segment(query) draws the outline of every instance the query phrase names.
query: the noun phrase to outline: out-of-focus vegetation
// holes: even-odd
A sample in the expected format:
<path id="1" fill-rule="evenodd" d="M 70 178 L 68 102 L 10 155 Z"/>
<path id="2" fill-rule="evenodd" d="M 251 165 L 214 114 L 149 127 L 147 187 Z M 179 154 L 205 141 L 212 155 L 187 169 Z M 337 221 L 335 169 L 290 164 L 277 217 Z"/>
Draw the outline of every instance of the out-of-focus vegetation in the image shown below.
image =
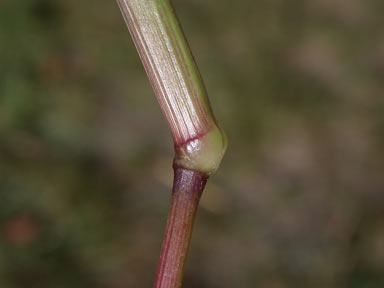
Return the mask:
<path id="1" fill-rule="evenodd" d="M 206 83 L 216 115 L 227 132 L 230 145 L 221 168 L 211 180 L 203 197 L 193 236 L 183 287 L 258 287 L 262 288 L 309 287 L 384 287 L 384 2 L 379 0 L 259 0 L 229 1 L 175 0 L 174 3 Z M 170 196 L 172 147 L 170 135 L 115 1 L 35 0 L 0 0 L 0 288 L 151 287 L 154 278 Z"/>

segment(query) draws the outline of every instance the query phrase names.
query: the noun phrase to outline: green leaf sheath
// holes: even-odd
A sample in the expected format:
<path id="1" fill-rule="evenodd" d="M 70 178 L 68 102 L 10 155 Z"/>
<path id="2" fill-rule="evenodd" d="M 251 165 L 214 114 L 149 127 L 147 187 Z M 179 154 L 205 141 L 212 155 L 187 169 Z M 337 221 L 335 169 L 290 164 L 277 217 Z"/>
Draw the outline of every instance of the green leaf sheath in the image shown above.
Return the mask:
<path id="1" fill-rule="evenodd" d="M 222 131 L 217 124 L 211 108 L 203 82 L 188 45 L 170 2 L 165 0 L 117 0 L 118 4 L 121 10 L 161 108 L 168 122 L 175 144 L 176 151 L 175 164 L 184 168 L 211 174 L 218 168 L 226 148 L 226 139 Z"/>

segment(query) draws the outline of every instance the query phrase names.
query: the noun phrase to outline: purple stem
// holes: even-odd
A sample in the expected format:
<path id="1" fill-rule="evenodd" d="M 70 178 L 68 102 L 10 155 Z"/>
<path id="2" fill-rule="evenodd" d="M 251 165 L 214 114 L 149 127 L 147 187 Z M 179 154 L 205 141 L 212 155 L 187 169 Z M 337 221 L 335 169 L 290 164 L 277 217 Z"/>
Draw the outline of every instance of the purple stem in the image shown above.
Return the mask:
<path id="1" fill-rule="evenodd" d="M 158 267 L 154 288 L 177 288 L 181 286 L 187 254 L 192 232 L 195 217 L 200 197 L 205 186 L 208 176 L 204 173 L 192 170 L 188 170 L 180 167 L 174 166 L 174 181 L 170 209 Z"/>

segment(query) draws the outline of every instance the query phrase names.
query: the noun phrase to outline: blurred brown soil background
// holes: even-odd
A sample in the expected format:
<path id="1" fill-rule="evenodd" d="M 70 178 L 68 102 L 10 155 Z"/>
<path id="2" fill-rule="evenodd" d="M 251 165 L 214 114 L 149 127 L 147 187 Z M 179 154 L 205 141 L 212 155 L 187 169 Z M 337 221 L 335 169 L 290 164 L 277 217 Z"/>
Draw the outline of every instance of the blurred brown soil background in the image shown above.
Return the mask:
<path id="1" fill-rule="evenodd" d="M 215 113 L 228 135 L 229 147 L 221 168 L 211 180 L 203 196 L 195 227 L 183 288 L 216 288 L 301 288 L 378 288 L 384 286 L 384 2 L 379 0 L 254 0 L 232 1 L 174 0 L 174 4 L 205 81 Z M 36 0 L 0 0 L 0 288 L 103 288 L 152 287 L 170 198 L 173 153 L 171 137 L 135 50 L 117 5 L 114 1 Z"/>

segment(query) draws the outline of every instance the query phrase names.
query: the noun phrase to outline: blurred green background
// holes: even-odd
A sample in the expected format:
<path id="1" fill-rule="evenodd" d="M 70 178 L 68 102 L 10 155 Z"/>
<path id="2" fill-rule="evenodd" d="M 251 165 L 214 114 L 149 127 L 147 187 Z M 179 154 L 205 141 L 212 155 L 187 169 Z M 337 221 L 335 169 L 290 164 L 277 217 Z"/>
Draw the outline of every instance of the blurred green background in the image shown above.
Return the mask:
<path id="1" fill-rule="evenodd" d="M 183 287 L 215 288 L 244 287 L 276 288 L 295 287 L 384 287 L 384 2 L 380 0 L 253 0 L 233 1 L 175 0 L 174 4 L 205 81 L 216 116 L 228 134 L 229 147 L 221 168 L 211 180 L 203 197 L 195 226 Z M 0 0 L 0 288 L 86 288 L 151 287 L 154 280 L 170 197 L 173 149 L 171 137 L 115 1 L 65 0 Z"/>

